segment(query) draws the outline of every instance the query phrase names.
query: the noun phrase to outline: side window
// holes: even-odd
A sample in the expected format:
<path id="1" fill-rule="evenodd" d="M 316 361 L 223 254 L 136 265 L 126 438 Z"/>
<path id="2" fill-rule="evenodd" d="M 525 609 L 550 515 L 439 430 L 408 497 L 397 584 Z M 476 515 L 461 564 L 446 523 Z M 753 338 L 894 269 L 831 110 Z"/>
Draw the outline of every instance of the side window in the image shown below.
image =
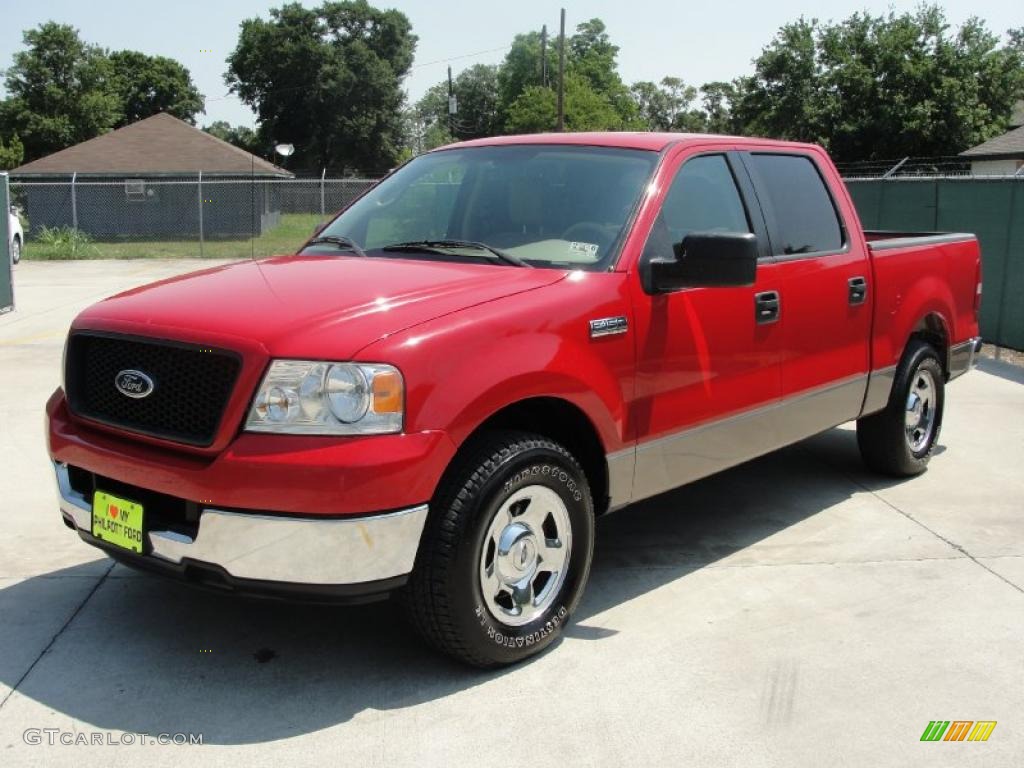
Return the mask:
<path id="1" fill-rule="evenodd" d="M 679 243 L 691 232 L 752 232 L 744 206 L 731 171 L 724 155 L 703 155 L 688 160 L 678 171 L 666 196 L 645 248 L 644 258 L 666 258 L 671 256 L 673 245 Z"/>
<path id="2" fill-rule="evenodd" d="M 813 161 L 809 157 L 798 155 L 752 154 L 750 158 L 755 172 L 765 190 L 774 214 L 776 229 L 773 235 L 782 242 L 772 242 L 775 255 L 785 255 L 837 251 L 843 247 L 843 232 L 837 213 L 827 188 Z"/>

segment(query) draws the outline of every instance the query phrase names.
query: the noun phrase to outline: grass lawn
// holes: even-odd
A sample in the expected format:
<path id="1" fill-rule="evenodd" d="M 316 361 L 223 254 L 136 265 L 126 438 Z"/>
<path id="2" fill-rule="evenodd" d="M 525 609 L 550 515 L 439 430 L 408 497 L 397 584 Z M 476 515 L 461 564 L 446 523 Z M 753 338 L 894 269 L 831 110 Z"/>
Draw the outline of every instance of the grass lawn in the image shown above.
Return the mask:
<path id="1" fill-rule="evenodd" d="M 317 214 L 283 214 L 279 225 L 256 239 L 234 240 L 205 240 L 201 254 L 198 239 L 189 240 L 127 241 L 106 242 L 88 239 L 72 248 L 68 243 L 50 244 L 28 240 L 22 254 L 23 259 L 40 260 L 90 259 L 187 258 L 236 259 L 293 253 L 311 234 L 314 227 L 322 218 Z"/>

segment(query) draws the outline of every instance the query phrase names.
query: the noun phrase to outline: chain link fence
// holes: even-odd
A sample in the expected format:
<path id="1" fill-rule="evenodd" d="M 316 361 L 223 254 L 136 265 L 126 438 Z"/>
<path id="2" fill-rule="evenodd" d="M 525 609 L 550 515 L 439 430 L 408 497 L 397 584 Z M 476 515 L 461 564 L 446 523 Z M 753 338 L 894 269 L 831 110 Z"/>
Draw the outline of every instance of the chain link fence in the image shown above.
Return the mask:
<path id="1" fill-rule="evenodd" d="M 376 183 L 376 179 L 302 179 L 197 177 L 187 178 L 121 178 L 114 180 L 78 179 L 10 182 L 11 197 L 21 216 L 26 236 L 25 257 L 42 259 L 85 258 L 196 257 L 233 258 L 291 252 L 307 238 L 315 225 L 345 206 Z"/>
<path id="2" fill-rule="evenodd" d="M 895 159 L 842 162 L 835 163 L 845 181 L 857 181 L 871 179 L 895 179 L 969 177 L 1001 177 L 1024 176 L 1024 166 L 1012 160 L 995 160 L 984 158 L 974 158 L 956 155 L 956 156 L 922 157 L 907 157 Z"/>

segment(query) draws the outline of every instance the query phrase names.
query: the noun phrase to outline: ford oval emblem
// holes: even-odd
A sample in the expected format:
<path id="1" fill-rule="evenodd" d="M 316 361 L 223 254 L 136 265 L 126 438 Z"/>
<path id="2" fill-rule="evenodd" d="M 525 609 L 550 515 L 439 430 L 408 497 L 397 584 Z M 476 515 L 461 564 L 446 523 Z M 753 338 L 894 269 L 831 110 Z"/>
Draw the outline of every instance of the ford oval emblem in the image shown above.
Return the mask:
<path id="1" fill-rule="evenodd" d="M 114 383 L 117 390 L 122 394 L 130 398 L 139 399 L 145 398 L 153 392 L 155 386 L 153 381 L 147 374 L 133 369 L 121 370 L 116 376 Z"/>

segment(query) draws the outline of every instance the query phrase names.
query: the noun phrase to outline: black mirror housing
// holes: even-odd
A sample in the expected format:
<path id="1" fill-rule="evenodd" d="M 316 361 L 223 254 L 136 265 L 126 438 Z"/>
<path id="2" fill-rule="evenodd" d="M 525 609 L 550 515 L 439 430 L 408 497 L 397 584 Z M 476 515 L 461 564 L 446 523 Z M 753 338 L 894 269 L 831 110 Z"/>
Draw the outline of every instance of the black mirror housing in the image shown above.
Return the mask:
<path id="1" fill-rule="evenodd" d="M 652 293 L 666 293 L 689 287 L 736 287 L 753 285 L 755 281 L 758 255 L 757 236 L 751 233 L 727 232 L 692 232 L 673 248 L 675 258 L 671 260 L 652 260 L 649 264 L 649 286 Z"/>

